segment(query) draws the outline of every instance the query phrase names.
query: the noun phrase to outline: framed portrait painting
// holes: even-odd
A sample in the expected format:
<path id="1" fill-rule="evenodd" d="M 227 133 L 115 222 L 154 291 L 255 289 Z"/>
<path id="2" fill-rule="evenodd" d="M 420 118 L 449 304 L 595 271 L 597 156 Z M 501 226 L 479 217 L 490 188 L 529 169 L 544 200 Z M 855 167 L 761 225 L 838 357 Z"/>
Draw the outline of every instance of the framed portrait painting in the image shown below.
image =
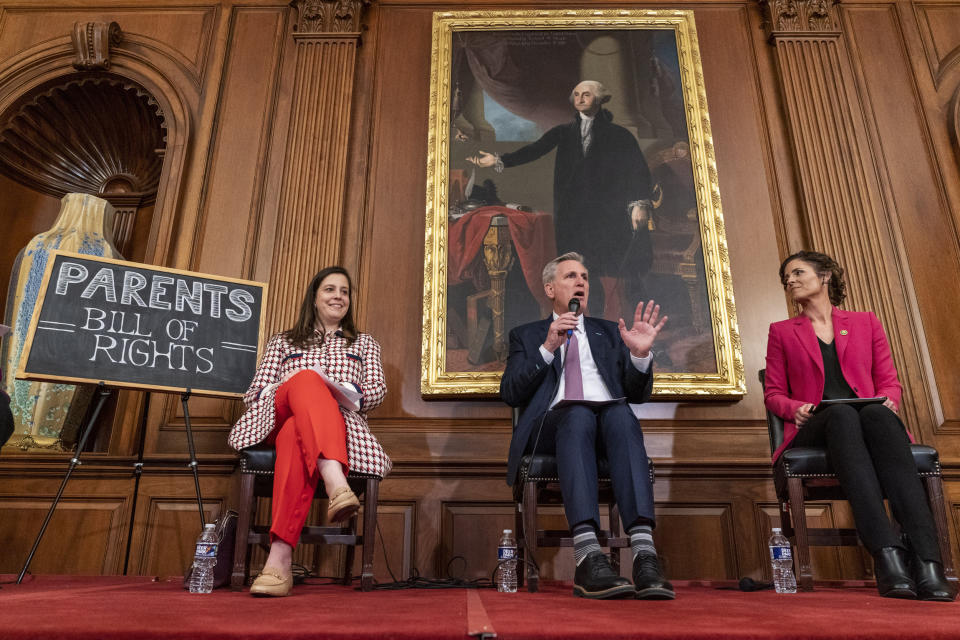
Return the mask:
<path id="1" fill-rule="evenodd" d="M 424 395 L 496 395 L 513 327 L 549 316 L 551 307 L 542 284 L 542 269 L 548 260 L 572 250 L 582 255 L 589 274 L 590 290 L 587 314 L 630 323 L 638 302 L 655 299 L 669 318 L 654 347 L 655 395 L 674 397 L 739 397 L 746 389 L 716 167 L 693 12 L 684 10 L 538 10 L 518 11 L 436 12 L 433 19 L 427 183 L 424 302 L 421 390 Z"/>

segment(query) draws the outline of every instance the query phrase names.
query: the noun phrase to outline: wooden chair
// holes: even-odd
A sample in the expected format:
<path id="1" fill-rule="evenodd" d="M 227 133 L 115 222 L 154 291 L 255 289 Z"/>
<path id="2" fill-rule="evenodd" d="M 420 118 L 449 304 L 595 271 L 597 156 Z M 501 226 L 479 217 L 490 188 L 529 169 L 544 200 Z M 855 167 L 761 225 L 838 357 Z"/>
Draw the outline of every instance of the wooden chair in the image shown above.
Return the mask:
<path id="1" fill-rule="evenodd" d="M 265 547 L 270 545 L 269 526 L 255 526 L 257 498 L 272 496 L 274 467 L 276 456 L 274 448 L 266 445 L 255 445 L 241 451 L 240 466 L 241 490 L 231 586 L 235 591 L 247 584 L 251 544 L 259 544 Z M 356 546 L 362 546 L 362 564 L 361 587 L 362 591 L 371 591 L 374 585 L 373 558 L 376 528 L 377 505 L 380 477 L 351 473 L 346 476 L 351 489 L 360 497 L 363 511 L 363 535 L 357 533 L 357 515 L 345 523 L 325 526 L 304 526 L 300 540 L 301 544 L 342 544 L 347 546 L 343 584 L 348 585 L 352 584 L 352 570 Z M 325 500 L 326 496 L 320 481 L 315 497 Z"/>
<path id="2" fill-rule="evenodd" d="M 780 506 L 781 527 L 785 536 L 793 539 L 798 583 L 802 591 L 813 591 L 813 577 L 809 546 L 857 546 L 859 542 L 856 530 L 844 528 L 807 528 L 805 513 L 805 501 L 847 500 L 823 447 L 794 447 L 785 451 L 773 466 L 774 485 Z M 938 454 L 935 448 L 912 443 L 911 450 L 926 491 L 937 532 L 945 573 L 949 580 L 957 580 L 953 566 L 943 494 L 942 477 Z M 779 448 L 784 439 L 784 421 L 767 409 L 766 414 L 771 454 Z M 765 382 L 765 370 L 761 369 L 758 374 L 761 384 Z"/>
<path id="3" fill-rule="evenodd" d="M 521 460 L 517 480 L 514 484 L 515 518 L 518 546 L 519 585 L 523 587 L 525 579 L 528 592 L 537 592 L 539 584 L 539 567 L 537 560 L 539 548 L 573 547 L 573 539 L 569 530 L 547 530 L 537 529 L 537 508 L 543 504 L 563 505 L 555 455 L 538 453 L 534 455 L 525 455 Z M 611 549 L 610 562 L 614 572 L 620 573 L 620 549 L 631 547 L 629 536 L 621 534 L 619 512 L 614 499 L 606 459 L 598 459 L 599 503 L 608 505 L 609 529 L 598 532 L 599 545 Z M 654 480 L 653 462 L 648 459 L 651 484 Z M 519 416 L 519 410 L 513 409 L 514 427 Z"/>

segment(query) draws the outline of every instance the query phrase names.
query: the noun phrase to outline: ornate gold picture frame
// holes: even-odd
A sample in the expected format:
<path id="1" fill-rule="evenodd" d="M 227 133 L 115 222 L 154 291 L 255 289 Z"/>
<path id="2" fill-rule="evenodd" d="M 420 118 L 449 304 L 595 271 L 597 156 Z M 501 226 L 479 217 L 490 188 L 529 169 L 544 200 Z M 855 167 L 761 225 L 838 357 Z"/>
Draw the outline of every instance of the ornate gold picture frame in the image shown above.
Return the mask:
<path id="1" fill-rule="evenodd" d="M 527 10 L 434 13 L 427 170 L 425 265 L 421 392 L 426 396 L 497 395 L 508 348 L 508 333 L 514 326 L 546 317 L 551 310 L 542 292 L 540 269 L 559 252 L 574 249 L 584 254 L 591 284 L 588 314 L 629 320 L 638 301 L 654 297 L 671 318 L 655 344 L 655 395 L 676 398 L 730 398 L 745 394 L 744 372 L 712 139 L 693 12 L 684 10 Z M 603 107 L 588 126 L 576 112 L 581 87 L 587 87 Z"/>

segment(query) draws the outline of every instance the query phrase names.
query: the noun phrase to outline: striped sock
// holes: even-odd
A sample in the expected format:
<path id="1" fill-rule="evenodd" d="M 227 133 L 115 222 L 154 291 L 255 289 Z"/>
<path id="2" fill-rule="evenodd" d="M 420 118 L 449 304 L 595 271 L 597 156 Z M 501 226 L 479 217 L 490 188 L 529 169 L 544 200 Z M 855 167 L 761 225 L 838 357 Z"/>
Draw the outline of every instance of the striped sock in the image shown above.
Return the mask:
<path id="1" fill-rule="evenodd" d="M 636 525 L 628 530 L 634 561 L 640 553 L 648 554 L 656 554 L 652 533 L 652 526 L 648 525 Z"/>
<path id="2" fill-rule="evenodd" d="M 573 534 L 575 563 L 578 566 L 587 555 L 595 551 L 602 551 L 598 539 L 596 531 L 591 523 L 582 523 L 574 526 L 572 530 Z"/>

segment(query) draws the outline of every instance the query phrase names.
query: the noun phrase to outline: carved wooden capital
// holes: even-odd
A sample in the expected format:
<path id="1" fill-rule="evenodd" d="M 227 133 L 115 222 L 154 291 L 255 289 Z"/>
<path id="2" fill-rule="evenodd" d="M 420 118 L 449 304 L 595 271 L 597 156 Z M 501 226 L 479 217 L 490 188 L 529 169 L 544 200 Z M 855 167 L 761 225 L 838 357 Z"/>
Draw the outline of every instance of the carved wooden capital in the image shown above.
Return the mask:
<path id="1" fill-rule="evenodd" d="M 361 21 L 364 10 L 373 0 L 292 0 L 290 4 L 297 10 L 298 16 L 295 30 L 298 35 L 359 33 L 361 29 Z"/>
<path id="2" fill-rule="evenodd" d="M 770 37 L 803 35 L 836 34 L 840 29 L 835 6 L 840 0 L 758 0 L 764 15 L 764 23 Z"/>
<path id="3" fill-rule="evenodd" d="M 76 69 L 83 71 L 100 70 L 107 70 L 110 65 L 110 46 L 120 44 L 123 34 L 117 22 L 78 22 L 74 24 L 71 36 L 76 55 L 73 65 Z"/>

